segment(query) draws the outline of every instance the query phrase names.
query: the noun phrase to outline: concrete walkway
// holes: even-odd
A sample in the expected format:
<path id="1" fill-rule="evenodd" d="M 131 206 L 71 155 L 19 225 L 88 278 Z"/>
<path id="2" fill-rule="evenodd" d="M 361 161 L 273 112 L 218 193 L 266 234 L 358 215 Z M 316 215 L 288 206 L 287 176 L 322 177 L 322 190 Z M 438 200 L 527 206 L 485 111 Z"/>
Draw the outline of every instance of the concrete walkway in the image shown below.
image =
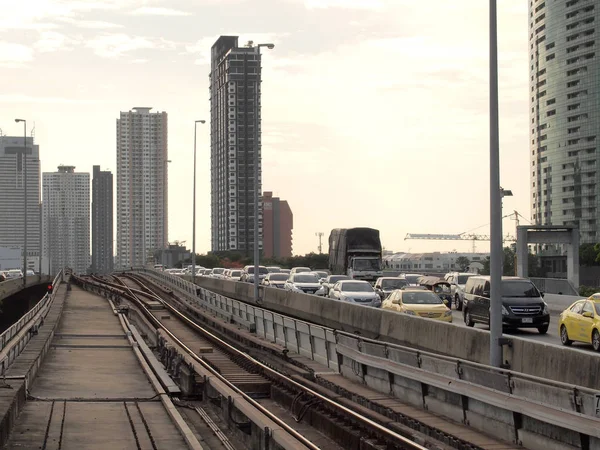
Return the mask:
<path id="1" fill-rule="evenodd" d="M 117 317 L 112 312 L 107 300 L 73 286 L 64 303 L 64 308 L 48 353 L 29 392 L 30 396 L 17 420 L 6 448 L 11 449 L 45 448 L 50 449 L 179 449 L 187 448 L 183 439 L 167 414 L 134 354 Z"/>

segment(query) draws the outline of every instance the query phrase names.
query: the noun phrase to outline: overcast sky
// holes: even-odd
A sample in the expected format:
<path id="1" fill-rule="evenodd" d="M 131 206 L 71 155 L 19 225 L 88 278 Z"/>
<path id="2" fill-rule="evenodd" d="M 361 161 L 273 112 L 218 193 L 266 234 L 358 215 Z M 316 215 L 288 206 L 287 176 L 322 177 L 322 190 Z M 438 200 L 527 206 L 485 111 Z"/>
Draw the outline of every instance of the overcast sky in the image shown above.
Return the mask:
<path id="1" fill-rule="evenodd" d="M 248 40 L 276 43 L 274 51 L 263 50 L 263 188 L 288 201 L 294 214 L 294 253 L 303 254 L 317 249 L 316 231 L 328 234 L 335 227 L 369 226 L 380 229 L 385 248 L 398 251 L 471 250 L 470 242 L 403 241 L 406 233 L 458 233 L 480 227 L 475 232 L 489 232 L 488 23 L 487 1 L 475 0 L 424 2 L 411 0 L 0 0 L 0 127 L 5 135 L 21 135 L 22 127 L 13 120 L 18 116 L 35 125 L 36 142 L 40 145 L 43 171 L 55 171 L 59 164 L 75 165 L 78 171 L 91 172 L 94 163 L 116 172 L 116 121 L 120 112 L 144 105 L 169 114 L 169 239 L 191 242 L 193 120 L 209 118 L 209 50 L 219 34 L 240 35 L 240 45 Z M 504 200 L 505 215 L 515 209 L 529 218 L 527 2 L 520 0 L 499 1 L 501 184 L 516 196 Z M 207 128 L 199 129 L 197 251 L 210 251 L 210 206 L 209 137 Z M 514 234 L 514 221 L 504 220 L 505 231 Z M 487 250 L 487 245 L 479 242 L 478 250 Z"/>

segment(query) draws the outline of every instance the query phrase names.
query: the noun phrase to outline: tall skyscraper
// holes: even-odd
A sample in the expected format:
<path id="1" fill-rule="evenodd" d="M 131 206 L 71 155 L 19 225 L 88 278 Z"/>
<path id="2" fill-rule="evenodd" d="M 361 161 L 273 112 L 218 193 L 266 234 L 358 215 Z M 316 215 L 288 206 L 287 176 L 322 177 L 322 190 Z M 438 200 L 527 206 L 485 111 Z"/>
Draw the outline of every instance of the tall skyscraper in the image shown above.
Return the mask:
<path id="1" fill-rule="evenodd" d="M 47 265 L 43 265 L 42 272 L 55 274 L 62 268 L 67 267 L 71 268 L 77 273 L 86 274 L 90 264 L 90 173 L 75 173 L 75 167 L 60 165 L 57 172 L 43 172 L 43 179 L 43 255 Z"/>
<path id="2" fill-rule="evenodd" d="M 254 190 L 256 182 L 260 193 L 261 185 L 260 144 L 260 88 L 261 58 L 258 46 L 238 47 L 238 36 L 221 36 L 211 48 L 210 94 L 211 112 L 211 245 L 213 251 L 237 250 L 251 256 L 254 246 L 254 229 L 256 221 L 254 215 Z M 255 136 L 258 136 L 258 180 L 254 176 Z M 262 245 L 262 229 L 260 212 L 258 221 L 259 231 L 259 249 Z"/>
<path id="3" fill-rule="evenodd" d="M 263 213 L 264 245 L 264 256 L 280 258 L 292 256 L 292 243 L 293 215 L 290 207 L 287 201 L 273 196 L 272 192 L 264 192 L 263 197 L 263 203 L 264 209 Z"/>
<path id="4" fill-rule="evenodd" d="M 138 107 L 128 112 L 121 112 L 117 124 L 117 263 L 120 268 L 144 265 L 151 261 L 155 251 L 168 248 L 168 151 L 167 112 L 150 113 L 150 107 Z"/>
<path id="5" fill-rule="evenodd" d="M 24 137 L 0 136 L 0 247 L 17 248 L 22 252 L 24 241 L 24 215 L 25 207 L 24 190 L 25 174 L 23 160 Z M 34 144 L 33 137 L 27 137 L 26 142 L 27 188 L 27 238 L 28 268 L 37 270 L 36 262 L 40 254 L 40 171 L 39 146 Z"/>
<path id="6" fill-rule="evenodd" d="M 101 171 L 99 166 L 93 166 L 92 193 L 92 260 L 91 269 L 93 273 L 109 273 L 113 271 L 114 260 L 113 249 L 113 174 L 109 171 Z"/>
<path id="7" fill-rule="evenodd" d="M 596 53 L 600 48 L 596 29 L 600 21 L 600 7 L 595 0 L 567 0 L 547 2 L 529 1 L 530 23 L 530 56 L 531 182 L 532 222 L 541 225 L 574 225 L 579 227 L 583 244 L 597 242 L 600 238 L 597 233 L 600 219 L 600 195 L 598 191 L 600 179 L 598 141 L 600 133 L 600 56 Z"/>

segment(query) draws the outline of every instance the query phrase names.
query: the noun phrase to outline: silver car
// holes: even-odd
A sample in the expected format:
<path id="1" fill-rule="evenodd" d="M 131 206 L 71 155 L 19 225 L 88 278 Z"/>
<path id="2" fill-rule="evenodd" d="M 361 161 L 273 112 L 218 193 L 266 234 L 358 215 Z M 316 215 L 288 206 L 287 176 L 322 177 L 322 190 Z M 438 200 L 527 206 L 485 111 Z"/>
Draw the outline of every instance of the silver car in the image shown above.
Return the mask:
<path id="1" fill-rule="evenodd" d="M 277 288 L 283 288 L 290 275 L 283 273 L 268 273 L 262 281 L 261 285 Z"/>
<path id="2" fill-rule="evenodd" d="M 354 303 L 366 306 L 381 307 L 381 300 L 379 294 L 376 293 L 371 284 L 366 281 L 358 280 L 344 280 L 335 284 L 329 293 L 329 297 L 333 299 Z"/>
<path id="3" fill-rule="evenodd" d="M 337 282 L 344 280 L 351 280 L 349 279 L 351 278 L 346 275 L 329 275 L 322 284 L 323 287 L 325 291 L 325 295 L 328 296 L 329 292 Z"/>
<path id="4" fill-rule="evenodd" d="M 294 292 L 299 292 L 324 296 L 324 290 L 320 283 L 317 276 L 309 273 L 291 274 L 288 279 L 284 286 L 284 289 Z"/>

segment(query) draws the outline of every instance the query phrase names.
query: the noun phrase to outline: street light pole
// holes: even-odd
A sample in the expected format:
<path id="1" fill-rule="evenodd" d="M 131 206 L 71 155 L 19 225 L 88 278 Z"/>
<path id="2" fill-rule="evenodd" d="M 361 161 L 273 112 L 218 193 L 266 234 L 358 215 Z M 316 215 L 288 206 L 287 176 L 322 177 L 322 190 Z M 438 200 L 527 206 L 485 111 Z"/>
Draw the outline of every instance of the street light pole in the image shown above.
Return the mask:
<path id="1" fill-rule="evenodd" d="M 26 124 L 26 120 L 22 119 L 15 119 L 15 122 L 18 123 L 22 122 L 24 125 L 24 144 L 23 153 L 24 195 L 24 236 L 23 259 L 23 286 L 26 287 L 27 267 L 27 159 L 26 161 L 27 145 Z"/>
<path id="2" fill-rule="evenodd" d="M 194 144 L 193 167 L 193 223 L 192 246 L 192 283 L 195 284 L 196 272 L 196 206 L 196 143 L 197 131 L 196 133 L 198 123 L 205 124 L 206 120 L 196 120 L 194 124 Z"/>
<path id="3" fill-rule="evenodd" d="M 260 189 L 259 182 L 259 172 L 258 167 L 259 163 L 259 159 L 258 155 L 260 146 L 259 145 L 259 101 L 260 74 L 261 70 L 260 48 L 265 47 L 272 50 L 275 46 L 270 43 L 268 44 L 258 44 L 257 47 L 257 70 L 255 90 L 255 100 L 254 129 L 255 133 L 254 138 L 254 213 L 254 297 L 255 301 L 259 301 L 259 267 L 260 263 L 259 242 L 259 193 Z"/>
<path id="4" fill-rule="evenodd" d="M 501 341 L 502 337 L 502 310 L 501 285 L 503 265 L 501 196 L 499 162 L 499 129 L 498 106 L 498 61 L 497 38 L 497 0 L 489 0 L 489 63 L 490 101 L 489 105 L 490 111 L 490 240 L 490 356 L 490 366 L 501 367 L 503 360 Z"/>

